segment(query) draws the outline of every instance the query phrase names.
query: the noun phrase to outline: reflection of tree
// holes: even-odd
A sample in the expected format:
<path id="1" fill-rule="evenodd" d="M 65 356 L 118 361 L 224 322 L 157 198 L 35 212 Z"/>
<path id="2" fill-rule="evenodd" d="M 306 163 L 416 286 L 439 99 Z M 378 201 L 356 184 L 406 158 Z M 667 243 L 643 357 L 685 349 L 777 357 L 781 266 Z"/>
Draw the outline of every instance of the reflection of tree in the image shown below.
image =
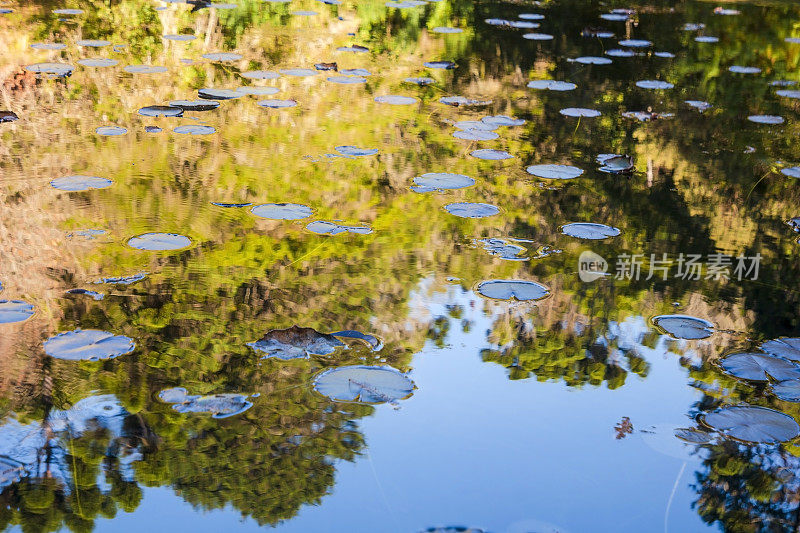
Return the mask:
<path id="1" fill-rule="evenodd" d="M 726 440 L 722 444 L 707 446 L 710 455 L 703 462 L 703 470 L 696 473 L 696 483 L 692 487 L 698 491 L 698 498 L 694 505 L 705 522 L 711 524 L 718 522 L 725 531 L 741 533 L 763 531 L 761 532 L 796 531 L 800 523 L 800 483 L 796 475 L 800 467 L 800 459 L 781 449 L 767 449 L 763 447 L 741 445 Z"/>

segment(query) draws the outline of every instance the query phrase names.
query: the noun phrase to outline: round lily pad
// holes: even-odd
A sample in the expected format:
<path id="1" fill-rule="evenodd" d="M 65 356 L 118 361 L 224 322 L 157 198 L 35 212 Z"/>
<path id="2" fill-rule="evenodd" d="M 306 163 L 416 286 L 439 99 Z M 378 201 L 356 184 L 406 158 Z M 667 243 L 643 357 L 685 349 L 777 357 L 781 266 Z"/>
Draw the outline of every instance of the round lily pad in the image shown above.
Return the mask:
<path id="1" fill-rule="evenodd" d="M 127 243 L 131 247 L 143 250 L 152 251 L 161 251 L 176 250 L 188 247 L 193 243 L 188 237 L 179 234 L 167 233 L 146 233 L 129 239 Z"/>
<path id="2" fill-rule="evenodd" d="M 800 368 L 794 363 L 767 354 L 755 353 L 735 353 L 726 356 L 719 363 L 722 369 L 727 373 L 736 377 L 752 381 L 766 381 L 770 378 L 779 381 L 795 379 L 800 379 Z"/>
<path id="3" fill-rule="evenodd" d="M 313 209 L 305 205 L 289 203 L 272 203 L 268 204 L 263 204 L 255 206 L 250 211 L 258 217 L 276 220 L 297 220 L 307 218 L 313 215 Z"/>
<path id="4" fill-rule="evenodd" d="M 501 150 L 491 149 L 477 149 L 479 150 L 472 151 L 470 155 L 479 159 L 488 160 L 505 160 L 514 158 L 514 156 L 505 151 Z"/>
<path id="5" fill-rule="evenodd" d="M 407 96 L 397 95 L 382 95 L 374 98 L 374 102 L 395 105 L 412 105 L 418 101 L 416 98 Z"/>
<path id="6" fill-rule="evenodd" d="M 411 188 L 416 192 L 428 192 L 436 190 L 451 190 L 465 188 L 475 184 L 475 180 L 466 175 L 450 173 L 443 173 L 437 172 L 435 173 L 427 173 L 414 178 L 414 186 Z"/>
<path id="7" fill-rule="evenodd" d="M 47 62 L 43 63 L 39 63 L 26 66 L 24 70 L 39 74 L 45 74 L 56 77 L 63 77 L 68 76 L 73 72 L 74 68 L 72 65 L 63 63 L 56 63 Z"/>
<path id="8" fill-rule="evenodd" d="M 279 73 L 273 71 L 261 70 L 254 70 L 252 71 L 248 71 L 241 73 L 241 76 L 250 79 L 259 79 L 263 80 L 270 79 L 276 79 L 280 77 Z"/>
<path id="9" fill-rule="evenodd" d="M 800 338 L 783 338 L 767 341 L 759 347 L 766 352 L 780 357 L 794 361 L 800 361 Z"/>
<path id="10" fill-rule="evenodd" d="M 99 135 L 104 136 L 119 136 L 123 135 L 127 133 L 127 129 L 123 127 L 117 126 L 102 126 L 97 128 L 96 128 L 95 132 Z"/>
<path id="11" fill-rule="evenodd" d="M 733 406 L 722 408 L 707 414 L 701 418 L 702 423 L 723 435 L 736 440 L 752 443 L 774 444 L 791 440 L 800 435 L 800 427 L 793 418 L 783 413 L 768 408 L 748 406 Z"/>
<path id="12" fill-rule="evenodd" d="M 601 116 L 601 112 L 593 109 L 585 108 L 566 108 L 560 110 L 559 113 L 565 116 L 572 117 L 581 117 L 592 118 L 596 117 Z"/>
<path id="13" fill-rule="evenodd" d="M 25 321 L 34 315 L 34 306 L 26 302 L 18 300 L 0 300 L 0 324 L 15 323 Z"/>
<path id="14" fill-rule="evenodd" d="M 568 82 L 553 80 L 532 80 L 527 85 L 528 88 L 541 90 L 562 91 L 569 91 L 574 90 L 577 86 L 576 84 Z"/>
<path id="15" fill-rule="evenodd" d="M 415 387 L 413 381 L 401 372 L 389 366 L 366 366 L 354 365 L 329 369 L 323 372 L 314 379 L 313 386 L 315 391 L 333 400 L 338 401 L 358 402 L 375 404 L 384 403 L 393 403 L 411 396 Z"/>
<path id="16" fill-rule="evenodd" d="M 162 73 L 167 72 L 168 68 L 164 66 L 150 65 L 129 65 L 123 68 L 123 70 L 128 73 L 135 74 L 151 74 Z"/>
<path id="17" fill-rule="evenodd" d="M 202 55 L 203 58 L 213 61 L 224 62 L 236 61 L 244 57 L 240 54 L 228 52 L 219 52 L 217 53 L 207 53 Z"/>
<path id="18" fill-rule="evenodd" d="M 659 328 L 664 333 L 668 334 L 674 338 L 691 340 L 702 339 L 709 337 L 713 334 L 713 324 L 705 320 L 696 317 L 684 315 L 659 315 L 652 319 L 653 324 Z"/>
<path id="19" fill-rule="evenodd" d="M 673 88 L 674 84 L 665 81 L 657 80 L 643 80 L 641 81 L 637 81 L 635 85 L 640 88 L 646 89 L 657 90 L 664 90 Z"/>
<path id="20" fill-rule="evenodd" d="M 216 129 L 212 126 L 197 124 L 191 124 L 187 125 L 182 125 L 177 127 L 173 129 L 174 132 L 179 134 L 200 135 L 206 135 L 215 133 Z"/>
<path id="21" fill-rule="evenodd" d="M 488 280 L 480 283 L 477 287 L 477 292 L 488 298 L 502 300 L 535 301 L 543 299 L 550 295 L 550 290 L 545 286 L 535 282 L 520 280 Z"/>
<path id="22" fill-rule="evenodd" d="M 170 106 L 154 105 L 140 108 L 138 111 L 139 115 L 151 117 L 179 117 L 183 115 L 183 109 L 176 106 Z"/>
<path id="23" fill-rule="evenodd" d="M 751 115 L 746 118 L 750 121 L 755 123 L 771 125 L 777 125 L 785 123 L 783 117 L 774 115 Z"/>
<path id="24" fill-rule="evenodd" d="M 599 240 L 620 235 L 621 230 L 615 227 L 599 223 L 579 222 L 566 224 L 561 227 L 561 232 L 565 235 L 582 239 L 595 240 Z"/>
<path id="25" fill-rule="evenodd" d="M 526 172 L 535 176 L 546 179 L 557 179 L 562 180 L 573 179 L 582 175 L 584 171 L 581 169 L 573 166 L 556 164 L 539 164 L 526 167 Z"/>
<path id="26" fill-rule="evenodd" d="M 112 180 L 95 176 L 77 175 L 72 175 L 54 179 L 50 182 L 51 186 L 57 189 L 70 192 L 78 192 L 93 189 L 103 189 L 109 187 L 113 184 Z"/>
<path id="27" fill-rule="evenodd" d="M 80 59 L 76 62 L 82 66 L 91 67 L 96 67 L 98 68 L 114 66 L 118 64 L 117 60 L 109 58 L 83 58 L 85 59 Z"/>
<path id="28" fill-rule="evenodd" d="M 363 148 L 357 147 L 355 146 L 344 145 L 340 146 L 336 146 L 335 150 L 341 154 L 352 157 L 361 157 L 375 155 L 379 153 L 379 149 Z"/>
<path id="29" fill-rule="evenodd" d="M 105 331 L 90 329 L 85 330 L 77 329 L 77 330 L 61 333 L 47 340 L 44 344 L 44 350 L 47 355 L 56 358 L 70 360 L 89 360 L 93 361 L 112 358 L 132 352 L 135 348 L 135 342 L 130 338 L 125 336 L 113 334 Z"/>
<path id="30" fill-rule="evenodd" d="M 453 203 L 444 206 L 444 209 L 451 214 L 463 218 L 482 218 L 496 215 L 500 212 L 499 208 L 493 205 L 483 203 L 463 202 Z"/>

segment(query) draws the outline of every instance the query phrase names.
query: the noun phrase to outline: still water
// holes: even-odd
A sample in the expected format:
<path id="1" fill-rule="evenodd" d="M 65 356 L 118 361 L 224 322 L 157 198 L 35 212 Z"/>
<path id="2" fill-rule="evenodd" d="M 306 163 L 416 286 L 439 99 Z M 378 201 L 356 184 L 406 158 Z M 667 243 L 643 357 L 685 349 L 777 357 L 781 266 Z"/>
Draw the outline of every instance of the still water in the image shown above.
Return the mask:
<path id="1" fill-rule="evenodd" d="M 634 5 L 592 1 L 242 0 L 237 3 L 156 1 L 6 2 L 0 8 L 0 524 L 12 531 L 324 531 L 377 532 L 796 531 L 800 523 L 800 233 L 800 7 L 791 2 L 665 1 Z"/>

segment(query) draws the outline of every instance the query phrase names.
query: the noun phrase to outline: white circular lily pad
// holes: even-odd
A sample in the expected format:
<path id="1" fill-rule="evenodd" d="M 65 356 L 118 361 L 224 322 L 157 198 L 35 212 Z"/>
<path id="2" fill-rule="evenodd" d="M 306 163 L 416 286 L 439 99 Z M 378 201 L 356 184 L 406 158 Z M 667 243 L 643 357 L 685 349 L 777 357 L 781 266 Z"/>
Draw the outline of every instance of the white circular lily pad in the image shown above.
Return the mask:
<path id="1" fill-rule="evenodd" d="M 543 299 L 550 295 L 550 290 L 545 286 L 535 282 L 522 280 L 488 280 L 480 283 L 476 289 L 478 293 L 488 298 L 502 300 L 534 301 Z"/>
<path id="2" fill-rule="evenodd" d="M 612 60 L 607 58 L 594 56 L 581 56 L 581 57 L 569 60 L 575 62 L 582 64 L 601 65 L 607 65 L 612 63 Z"/>
<path id="3" fill-rule="evenodd" d="M 88 360 L 93 361 L 113 358 L 122 355 L 132 352 L 135 348 L 135 342 L 130 338 L 125 336 L 113 334 L 105 331 L 89 329 L 85 330 L 78 329 L 73 331 L 64 332 L 48 339 L 44 344 L 44 350 L 46 354 L 54 358 L 70 360 Z"/>
<path id="4" fill-rule="evenodd" d="M 366 366 L 354 365 L 325 370 L 314 379 L 313 388 L 319 393 L 333 400 L 338 401 L 358 402 L 375 404 L 382 403 L 393 403 L 411 396 L 415 387 L 412 380 L 399 371 L 389 366 Z"/>
<path id="5" fill-rule="evenodd" d="M 127 244 L 132 247 L 137 249 L 151 251 L 163 251 L 183 249 L 190 246 L 193 242 L 187 237 L 179 234 L 167 233 L 146 233 L 132 238 L 128 240 Z"/>

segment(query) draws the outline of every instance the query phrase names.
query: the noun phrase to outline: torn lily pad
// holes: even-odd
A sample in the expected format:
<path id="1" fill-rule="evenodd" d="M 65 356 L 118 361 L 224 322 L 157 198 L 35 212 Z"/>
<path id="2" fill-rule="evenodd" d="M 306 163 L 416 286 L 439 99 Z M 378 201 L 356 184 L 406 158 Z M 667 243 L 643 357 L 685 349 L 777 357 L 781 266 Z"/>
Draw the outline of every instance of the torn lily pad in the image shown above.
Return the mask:
<path id="1" fill-rule="evenodd" d="M 684 315 L 659 315 L 652 319 L 653 324 L 662 332 L 667 334 L 677 339 L 684 339 L 691 340 L 704 339 L 712 335 L 714 326 L 711 322 L 696 317 Z"/>
<path id="2" fill-rule="evenodd" d="M 61 333 L 47 340 L 44 344 L 44 350 L 46 354 L 54 358 L 70 360 L 87 360 L 94 361 L 113 358 L 132 352 L 135 348 L 135 343 L 131 338 L 99 330 L 89 329 L 85 330 L 77 329 L 77 330 Z"/>
<path id="3" fill-rule="evenodd" d="M 158 397 L 162 402 L 173 404 L 171 408 L 180 413 L 196 413 L 211 414 L 212 418 L 226 418 L 240 414 L 252 407 L 253 403 L 249 399 L 254 395 L 231 393 L 222 393 L 203 396 L 195 395 L 188 395 L 186 389 L 179 387 L 169 389 L 165 389 L 158 393 Z"/>

